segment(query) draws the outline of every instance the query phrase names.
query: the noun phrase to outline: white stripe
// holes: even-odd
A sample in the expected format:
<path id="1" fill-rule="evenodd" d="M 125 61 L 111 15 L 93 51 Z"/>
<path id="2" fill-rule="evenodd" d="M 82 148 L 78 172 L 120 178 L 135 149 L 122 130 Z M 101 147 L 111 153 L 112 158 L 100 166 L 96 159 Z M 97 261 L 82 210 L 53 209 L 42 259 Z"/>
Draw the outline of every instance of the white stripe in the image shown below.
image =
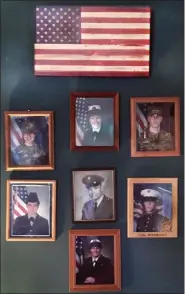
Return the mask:
<path id="1" fill-rule="evenodd" d="M 145 117 L 141 111 L 138 105 L 136 103 L 136 111 L 138 114 L 138 115 L 142 121 L 145 127 L 149 126 L 148 125 L 147 121 Z"/>
<path id="2" fill-rule="evenodd" d="M 88 60 L 86 61 L 93 60 L 107 60 L 105 61 L 111 60 L 109 61 L 115 60 L 130 61 L 134 60 L 138 60 L 149 61 L 149 54 L 145 55 L 133 56 L 124 56 L 120 51 L 120 55 L 111 55 L 107 56 L 105 51 L 105 55 L 96 55 L 86 56 L 82 54 L 66 55 L 60 54 L 36 54 L 35 56 L 35 60 Z"/>
<path id="3" fill-rule="evenodd" d="M 15 204 L 14 206 L 14 210 L 16 210 L 21 216 L 26 214 Z"/>
<path id="4" fill-rule="evenodd" d="M 140 135 L 143 131 L 143 130 L 140 124 L 137 122 L 137 129 Z"/>
<path id="5" fill-rule="evenodd" d="M 134 50 L 138 49 L 149 50 L 151 46 L 147 45 L 132 46 L 126 45 L 105 45 L 87 44 L 47 44 L 36 44 L 34 45 L 35 49 L 50 49 L 54 50 L 63 49 L 74 50 L 74 47 L 77 53 L 77 50 L 107 50 Z"/>
<path id="6" fill-rule="evenodd" d="M 22 133 L 16 122 L 14 118 L 12 118 L 12 123 L 13 127 L 19 135 L 21 137 L 22 137 Z"/>
<path id="7" fill-rule="evenodd" d="M 82 146 L 81 142 L 79 140 L 77 136 L 76 138 L 76 146 Z"/>
<path id="8" fill-rule="evenodd" d="M 84 135 L 84 134 L 77 122 L 76 123 L 76 130 L 79 135 L 80 135 L 81 139 L 83 139 Z"/>
<path id="9" fill-rule="evenodd" d="M 14 135 L 12 131 L 11 132 L 11 139 L 14 143 L 16 147 L 20 145 L 20 143 Z"/>
<path id="10" fill-rule="evenodd" d="M 51 71 L 49 72 L 55 71 L 62 72 L 85 71 L 90 71 L 95 72 L 104 71 L 108 71 L 125 72 L 123 71 L 130 72 L 136 72 L 134 71 L 140 72 L 144 72 L 149 71 L 149 66 L 98 66 L 100 65 L 94 66 L 88 66 L 90 65 L 84 66 L 85 65 L 79 66 L 68 66 L 46 65 L 35 65 L 35 71 Z"/>
<path id="11" fill-rule="evenodd" d="M 133 40 L 131 39 L 135 40 L 140 39 L 145 40 L 149 40 L 150 38 L 150 34 L 103 34 L 105 33 L 99 34 L 92 34 L 82 33 L 81 36 L 82 41 L 84 38 L 85 40 L 88 39 L 88 40 L 95 39 L 99 40 L 104 39 L 115 40 L 113 39 L 124 40 Z"/>
<path id="12" fill-rule="evenodd" d="M 81 15 L 81 17 L 93 17 L 110 18 L 142 18 L 150 18 L 151 13 L 149 12 L 83 12 L 82 10 Z"/>
<path id="13" fill-rule="evenodd" d="M 23 200 L 18 196 L 17 195 L 17 199 L 21 206 L 25 208 L 26 212 L 27 210 L 27 205 L 23 202 L 25 201 L 21 201 Z"/>
<path id="14" fill-rule="evenodd" d="M 114 29 L 112 28 L 121 29 L 123 28 L 127 29 L 131 28 L 138 29 L 149 29 L 150 27 L 150 23 L 83 23 L 83 21 L 82 19 L 81 28 L 93 28 L 91 29 L 100 28 L 107 28 Z"/>

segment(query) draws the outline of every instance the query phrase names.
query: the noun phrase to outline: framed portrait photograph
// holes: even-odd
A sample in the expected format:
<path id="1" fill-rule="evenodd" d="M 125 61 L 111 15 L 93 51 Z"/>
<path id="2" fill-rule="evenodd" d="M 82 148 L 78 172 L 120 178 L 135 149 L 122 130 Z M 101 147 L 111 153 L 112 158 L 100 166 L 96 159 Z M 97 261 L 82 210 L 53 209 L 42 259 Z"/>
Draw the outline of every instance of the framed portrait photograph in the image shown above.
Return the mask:
<path id="1" fill-rule="evenodd" d="M 136 238 L 146 238 L 150 237 L 159 238 L 176 238 L 178 234 L 178 203 L 177 199 L 178 195 L 178 178 L 127 178 L 127 211 L 128 219 L 127 223 L 128 235 L 129 238 L 135 237 Z"/>
<path id="2" fill-rule="evenodd" d="M 109 93 L 103 92 L 99 93 L 87 92 L 80 92 L 78 93 L 71 93 L 71 103 L 70 110 L 71 114 L 70 135 L 70 146 L 71 150 L 119 150 L 119 94 L 110 92 Z"/>
<path id="3" fill-rule="evenodd" d="M 90 291 L 110 291 L 121 290 L 121 262 L 120 239 L 120 229 L 90 229 L 86 230 L 69 230 L 69 267 L 70 291 Z"/>
<path id="4" fill-rule="evenodd" d="M 52 180 L 7 180 L 6 209 L 6 241 L 54 241 L 56 237 L 56 181 Z"/>
<path id="5" fill-rule="evenodd" d="M 7 171 L 18 170 L 50 170 L 54 169 L 54 141 L 53 118 L 53 111 L 6 111 L 5 114 L 5 148 L 6 156 L 5 163 Z"/>
<path id="6" fill-rule="evenodd" d="M 137 98 L 133 97 L 135 98 L 131 98 L 131 157 L 143 157 L 176 156 L 180 156 L 180 101 L 179 97 L 141 97 Z"/>
<path id="7" fill-rule="evenodd" d="M 79 169 L 72 172 L 73 180 L 73 191 L 72 195 L 73 207 L 73 222 L 85 222 L 115 221 L 116 219 L 116 206 L 115 183 L 115 169 L 102 169 L 80 170 Z"/>

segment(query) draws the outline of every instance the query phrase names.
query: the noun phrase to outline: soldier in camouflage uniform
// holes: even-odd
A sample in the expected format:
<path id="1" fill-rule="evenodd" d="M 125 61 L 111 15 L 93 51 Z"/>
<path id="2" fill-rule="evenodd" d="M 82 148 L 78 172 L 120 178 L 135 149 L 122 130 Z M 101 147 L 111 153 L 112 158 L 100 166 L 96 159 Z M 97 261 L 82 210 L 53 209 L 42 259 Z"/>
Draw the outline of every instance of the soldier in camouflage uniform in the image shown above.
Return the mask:
<path id="1" fill-rule="evenodd" d="M 147 117 L 149 125 L 148 129 L 140 135 L 138 142 L 138 147 L 139 151 L 161 151 L 174 150 L 174 146 L 172 137 L 171 133 L 165 131 L 161 129 L 160 130 L 160 126 L 162 121 L 162 110 L 160 107 L 156 106 L 151 106 L 148 111 Z"/>
<path id="2" fill-rule="evenodd" d="M 34 123 L 29 121 L 25 121 L 23 124 L 22 128 L 23 143 L 14 149 L 12 153 L 12 159 L 14 164 L 20 166 L 30 166 L 37 165 L 46 164 L 45 160 L 46 161 L 45 157 L 46 155 L 42 147 L 38 145 L 35 141 L 36 129 L 36 127 Z"/>

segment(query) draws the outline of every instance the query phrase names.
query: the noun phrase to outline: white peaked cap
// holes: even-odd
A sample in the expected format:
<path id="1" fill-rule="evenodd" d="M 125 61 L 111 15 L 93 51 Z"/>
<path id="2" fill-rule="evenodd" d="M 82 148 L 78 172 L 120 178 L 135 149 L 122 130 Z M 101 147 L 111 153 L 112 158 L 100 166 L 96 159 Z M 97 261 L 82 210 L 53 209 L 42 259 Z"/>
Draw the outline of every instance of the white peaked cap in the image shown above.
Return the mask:
<path id="1" fill-rule="evenodd" d="M 92 106 L 88 106 L 88 110 L 90 111 L 95 110 L 101 110 L 101 109 L 100 105 L 90 105 Z"/>
<path id="2" fill-rule="evenodd" d="M 144 197 L 153 197 L 157 198 L 161 196 L 161 195 L 158 191 L 151 189 L 145 189 L 141 191 L 141 195 Z"/>
<path id="3" fill-rule="evenodd" d="M 94 239 L 90 241 L 90 245 L 92 243 L 98 242 L 96 243 L 100 243 L 102 242 L 98 239 Z"/>

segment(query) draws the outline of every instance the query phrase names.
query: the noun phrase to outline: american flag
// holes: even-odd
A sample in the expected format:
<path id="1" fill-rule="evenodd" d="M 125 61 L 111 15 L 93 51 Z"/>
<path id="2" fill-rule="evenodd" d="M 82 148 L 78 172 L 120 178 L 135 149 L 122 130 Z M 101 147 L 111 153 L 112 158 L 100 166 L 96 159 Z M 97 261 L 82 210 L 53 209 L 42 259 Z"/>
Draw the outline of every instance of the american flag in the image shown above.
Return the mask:
<path id="1" fill-rule="evenodd" d="M 148 76 L 150 64 L 150 27 L 151 11 L 149 7 L 98 7 L 92 6 L 80 7 L 74 6 L 70 7 L 52 6 L 40 6 L 36 8 L 36 37 L 34 57 L 34 67 L 35 75 L 62 76 Z"/>
<path id="2" fill-rule="evenodd" d="M 76 98 L 76 145 L 81 147 L 84 135 L 84 134 L 88 126 L 87 114 L 88 110 L 88 101 L 86 98 L 78 97 L 80 98 Z"/>
<path id="3" fill-rule="evenodd" d="M 141 107 L 141 105 L 136 104 L 136 116 L 137 130 L 139 135 L 144 132 L 145 132 L 148 126 L 147 117 L 146 119 L 147 104 L 143 104 L 143 107 Z"/>
<path id="4" fill-rule="evenodd" d="M 83 237 L 81 237 L 77 236 L 76 239 L 76 245 L 75 243 L 76 249 L 76 273 L 78 273 L 80 266 L 84 265 L 83 264 L 84 258 L 84 250 L 83 241 Z"/>
<path id="5" fill-rule="evenodd" d="M 28 193 L 27 188 L 26 186 L 18 185 L 12 185 L 12 200 L 13 208 L 12 206 L 13 217 L 15 220 L 18 216 L 22 216 L 26 214 L 27 212 L 27 208 L 26 201 L 27 203 Z"/>
<path id="6" fill-rule="evenodd" d="M 22 132 L 20 128 L 20 124 L 22 123 L 22 119 L 18 117 L 11 117 L 11 135 L 10 133 L 11 137 L 11 148 L 12 150 L 19 146 L 22 142 Z"/>

